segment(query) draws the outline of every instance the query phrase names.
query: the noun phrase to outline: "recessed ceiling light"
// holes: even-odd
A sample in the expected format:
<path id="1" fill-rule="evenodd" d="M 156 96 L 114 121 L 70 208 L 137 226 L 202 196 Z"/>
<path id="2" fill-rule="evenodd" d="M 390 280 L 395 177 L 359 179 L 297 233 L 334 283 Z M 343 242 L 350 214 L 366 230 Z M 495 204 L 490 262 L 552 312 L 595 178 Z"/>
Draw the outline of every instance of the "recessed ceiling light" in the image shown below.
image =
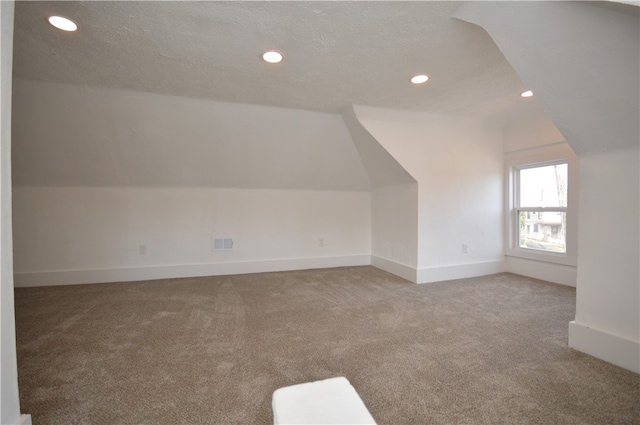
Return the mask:
<path id="1" fill-rule="evenodd" d="M 280 53 L 276 51 L 266 51 L 262 56 L 262 57 L 265 62 L 273 64 L 281 62 L 283 59 L 283 55 Z"/>
<path id="2" fill-rule="evenodd" d="M 527 90 L 529 91 L 526 91 L 522 93 L 521 92 L 521 97 L 531 97 L 533 96 L 533 92 L 531 90 Z"/>
<path id="3" fill-rule="evenodd" d="M 414 84 L 422 84 L 428 81 L 429 77 L 426 75 L 417 75 L 413 77 L 412 77 L 410 81 Z"/>
<path id="4" fill-rule="evenodd" d="M 72 21 L 66 18 L 59 16 L 52 16 L 48 18 L 49 23 L 55 27 L 64 31 L 72 32 L 77 30 L 77 25 Z"/>

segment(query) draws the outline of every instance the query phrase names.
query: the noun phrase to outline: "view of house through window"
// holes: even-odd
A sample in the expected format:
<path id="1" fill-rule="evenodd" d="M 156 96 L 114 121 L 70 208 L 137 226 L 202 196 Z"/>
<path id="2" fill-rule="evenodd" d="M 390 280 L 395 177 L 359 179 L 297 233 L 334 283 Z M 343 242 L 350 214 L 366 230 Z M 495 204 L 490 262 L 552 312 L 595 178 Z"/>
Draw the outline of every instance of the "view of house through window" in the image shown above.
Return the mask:
<path id="1" fill-rule="evenodd" d="M 537 250 L 562 253 L 566 253 L 566 227 L 568 164 L 563 162 L 558 164 L 546 165 L 519 169 L 517 173 L 517 192 L 518 196 L 516 208 L 519 221 L 518 240 L 519 247 Z"/>

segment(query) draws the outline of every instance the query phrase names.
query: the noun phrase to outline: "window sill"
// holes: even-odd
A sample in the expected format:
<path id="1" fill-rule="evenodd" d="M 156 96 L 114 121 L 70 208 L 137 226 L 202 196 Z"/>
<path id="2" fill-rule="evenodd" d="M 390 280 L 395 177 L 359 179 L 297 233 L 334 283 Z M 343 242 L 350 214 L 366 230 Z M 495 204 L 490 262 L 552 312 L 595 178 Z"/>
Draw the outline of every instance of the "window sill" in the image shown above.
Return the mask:
<path id="1" fill-rule="evenodd" d="M 505 255 L 509 257 L 514 257 L 536 261 L 563 265 L 577 267 L 577 257 L 569 255 L 565 253 L 558 253 L 539 251 L 523 248 L 512 248 L 507 251 Z"/>

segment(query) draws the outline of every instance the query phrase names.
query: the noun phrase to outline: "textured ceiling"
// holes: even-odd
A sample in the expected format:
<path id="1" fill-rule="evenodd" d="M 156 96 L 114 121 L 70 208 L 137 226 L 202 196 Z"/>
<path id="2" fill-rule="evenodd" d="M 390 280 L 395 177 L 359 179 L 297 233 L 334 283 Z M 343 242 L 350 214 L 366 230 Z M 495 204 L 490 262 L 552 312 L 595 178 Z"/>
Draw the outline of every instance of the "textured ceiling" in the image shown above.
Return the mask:
<path id="1" fill-rule="evenodd" d="M 433 112 L 489 116 L 507 111 L 522 102 L 518 94 L 526 88 L 488 35 L 481 28 L 450 18 L 459 5 L 455 2 L 356 2 L 16 2 L 15 14 L 14 77 L 96 86 L 124 88 L 181 96 L 332 112 L 338 112 L 352 104 Z M 45 19 L 52 14 L 60 14 L 75 20 L 79 26 L 78 33 L 64 33 L 49 26 Z M 285 54 L 284 63 L 268 66 L 259 57 L 266 49 L 277 49 Z M 414 86 L 408 83 L 410 76 L 425 72 L 432 78 L 424 86 Z"/>

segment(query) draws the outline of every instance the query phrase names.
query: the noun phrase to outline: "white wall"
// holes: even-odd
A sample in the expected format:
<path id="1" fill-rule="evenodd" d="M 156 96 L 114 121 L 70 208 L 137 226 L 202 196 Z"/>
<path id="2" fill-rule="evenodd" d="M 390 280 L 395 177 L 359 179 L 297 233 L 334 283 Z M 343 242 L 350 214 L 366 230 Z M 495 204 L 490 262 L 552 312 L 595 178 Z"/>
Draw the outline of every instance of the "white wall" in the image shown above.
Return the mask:
<path id="1" fill-rule="evenodd" d="M 334 190 L 371 190 L 369 179 L 341 115 L 253 105 L 247 105 L 177 97 L 142 92 L 15 79 L 13 100 L 14 186 L 214 187 Z"/>
<path id="2" fill-rule="evenodd" d="M 38 188 L 16 187 L 14 191 L 14 217 L 16 286 L 22 286 L 146 279 L 179 276 L 210 275 L 351 265 L 370 264 L 371 242 L 371 192 L 178 188 L 132 188 L 42 187 Z M 235 247 L 230 251 L 211 251 L 212 237 L 233 237 Z M 141 244 L 147 245 L 147 253 L 143 255 L 138 252 Z M 324 238 L 324 247 L 318 247 L 318 238 Z"/>
<path id="3" fill-rule="evenodd" d="M 406 170 L 360 122 L 352 105 L 342 115 L 374 189 L 372 193 L 372 265 L 405 278 L 413 282 L 417 282 L 418 228 L 418 186 L 416 181 Z"/>
<path id="4" fill-rule="evenodd" d="M 640 183 L 638 177 L 638 147 L 640 139 L 638 94 L 640 89 L 640 23 L 637 6 L 575 2 L 466 2 L 456 13 L 456 17 L 484 27 L 526 84 L 533 90 L 541 106 L 554 122 L 578 156 L 580 161 L 579 242 L 576 318 L 569 326 L 569 343 L 572 347 L 636 372 L 640 372 L 640 304 L 638 266 L 640 255 L 638 244 L 638 197 Z"/>
<path id="5" fill-rule="evenodd" d="M 360 122 L 418 182 L 418 282 L 429 282 L 498 272 L 503 271 L 503 158 L 502 135 L 499 129 L 487 128 L 481 119 L 391 110 L 361 106 L 355 106 L 355 112 Z M 468 253 L 462 253 L 462 243 L 467 243 Z"/>
<path id="6" fill-rule="evenodd" d="M 26 425 L 31 423 L 30 415 L 20 415 L 20 408 L 17 371 L 14 301 L 12 238 L 11 166 L 11 90 L 13 35 L 13 23 L 14 5 L 13 1 L 2 1 L 0 5 L 0 31 L 1 37 L 0 76 L 1 88 L 0 141 L 0 307 L 1 322 L 0 353 L 1 376 L 0 383 L 0 421 L 3 425 L 18 424 Z"/>
<path id="7" fill-rule="evenodd" d="M 639 244 L 640 226 L 640 152 L 637 147 L 581 157 L 580 164 L 581 191 L 580 196 L 580 254 L 578 266 L 578 287 L 576 303 L 576 316 L 570 327 L 570 344 L 575 348 L 640 373 L 640 348 L 639 344 L 640 322 L 640 275 L 639 268 L 640 248 Z"/>
<path id="8" fill-rule="evenodd" d="M 22 286 L 157 278 L 177 276 L 207 275 L 361 264 L 370 264 L 371 244 L 371 183 L 341 115 L 184 98 L 142 92 L 15 79 L 13 106 L 13 157 L 15 197 L 14 213 L 16 285 Z M 211 252 L 211 238 L 216 236 L 234 238 L 235 246 L 231 252 Z M 147 245 L 147 254 L 139 255 L 140 244 Z M 325 238 L 325 247 L 318 248 L 318 238 Z"/>
<path id="9" fill-rule="evenodd" d="M 414 182 L 383 186 L 374 189 L 372 193 L 372 264 L 413 282 L 417 282 L 418 230 L 418 184 Z"/>

